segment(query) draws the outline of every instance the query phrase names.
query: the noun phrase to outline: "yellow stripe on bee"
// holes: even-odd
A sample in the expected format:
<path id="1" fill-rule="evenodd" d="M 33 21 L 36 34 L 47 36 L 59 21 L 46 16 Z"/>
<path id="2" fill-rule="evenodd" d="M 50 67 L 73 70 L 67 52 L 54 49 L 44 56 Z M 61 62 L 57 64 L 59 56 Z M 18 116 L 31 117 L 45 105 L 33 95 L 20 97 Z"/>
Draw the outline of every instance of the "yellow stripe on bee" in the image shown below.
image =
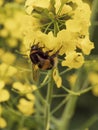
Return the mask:
<path id="1" fill-rule="evenodd" d="M 43 70 L 47 70 L 49 68 L 53 66 L 50 64 L 50 60 L 45 60 L 45 61 L 41 69 Z"/>

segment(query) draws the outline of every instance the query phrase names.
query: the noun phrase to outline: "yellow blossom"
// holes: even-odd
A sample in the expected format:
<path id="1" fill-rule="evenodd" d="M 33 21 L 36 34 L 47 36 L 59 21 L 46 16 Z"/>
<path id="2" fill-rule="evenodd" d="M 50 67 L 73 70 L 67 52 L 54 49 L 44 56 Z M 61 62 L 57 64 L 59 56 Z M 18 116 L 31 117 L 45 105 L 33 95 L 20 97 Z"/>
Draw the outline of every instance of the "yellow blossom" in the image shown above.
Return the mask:
<path id="1" fill-rule="evenodd" d="M 53 78 L 58 88 L 60 88 L 62 84 L 62 79 L 59 74 L 58 70 L 55 68 L 53 72 Z"/>
<path id="2" fill-rule="evenodd" d="M 9 92 L 7 91 L 9 90 L 4 89 L 5 83 L 3 80 L 0 80 L 0 102 L 3 102 L 9 100 L 10 96 Z"/>
<path id="3" fill-rule="evenodd" d="M 47 34 L 42 33 L 41 31 L 33 31 L 33 29 L 31 34 L 28 34 L 28 38 L 26 35 L 24 42 L 24 44 L 28 50 L 30 47 L 31 46 L 34 44 L 37 44 L 39 41 L 40 45 L 41 46 L 45 46 L 45 49 L 48 50 L 52 50 L 52 48 L 54 52 L 60 48 L 61 47 L 57 38 L 58 37 L 54 37 L 52 32 L 50 32 Z"/>
<path id="4" fill-rule="evenodd" d="M 71 86 L 74 86 L 77 76 L 76 74 L 71 74 L 73 75 L 68 76 L 68 78 L 67 78 Z"/>
<path id="5" fill-rule="evenodd" d="M 98 74 L 94 72 L 90 72 L 92 73 L 89 73 L 89 77 L 88 77 L 90 82 L 94 85 L 98 84 Z"/>
<path id="6" fill-rule="evenodd" d="M 0 0 L 0 5 L 1 7 L 4 3 L 4 0 Z"/>
<path id="7" fill-rule="evenodd" d="M 15 67 L 7 65 L 8 64 L 3 63 L 1 64 L 0 65 L 0 74 L 1 78 L 3 76 L 8 76 L 9 77 L 13 75 L 17 72 L 17 69 Z"/>
<path id="8" fill-rule="evenodd" d="M 10 96 L 9 92 L 5 89 L 0 89 L 0 102 L 3 102 L 9 100 Z"/>
<path id="9" fill-rule="evenodd" d="M 98 83 L 97 85 L 93 87 L 92 92 L 94 96 L 98 97 Z"/>
<path id="10" fill-rule="evenodd" d="M 27 13 L 30 14 L 31 14 L 34 8 L 34 7 L 38 7 L 47 8 L 49 7 L 49 0 L 27 0 L 25 4 L 26 10 Z"/>
<path id="11" fill-rule="evenodd" d="M 5 84 L 6 83 L 2 80 L 0 80 L 0 89 L 4 88 Z"/>
<path id="12" fill-rule="evenodd" d="M 15 62 L 16 58 L 14 54 L 13 56 L 13 54 L 9 52 L 5 52 L 5 54 L 3 54 L 2 58 L 1 58 L 3 62 L 7 64 L 11 64 Z"/>
<path id="13" fill-rule="evenodd" d="M 8 36 L 8 32 L 5 28 L 0 31 L 0 36 L 5 38 L 6 37 Z"/>
<path id="14" fill-rule="evenodd" d="M 88 36 L 87 36 L 83 39 L 82 39 L 78 46 L 79 46 L 79 47 L 83 52 L 84 54 L 89 55 L 91 50 L 95 47 L 94 46 L 93 42 L 90 41 Z"/>
<path id="15" fill-rule="evenodd" d="M 86 55 L 90 54 L 91 49 L 95 48 L 94 47 L 92 42 L 90 42 L 88 35 L 88 29 L 90 25 L 90 17 L 91 11 L 89 5 L 80 0 L 74 1 L 76 0 L 54 0 L 56 1 L 52 3 L 52 5 L 49 5 L 49 1 L 48 1 L 43 4 L 43 0 L 39 3 L 39 0 L 35 2 L 35 0 L 27 0 L 25 6 L 30 9 L 29 12 L 30 15 L 34 8 L 41 10 L 39 9 L 43 9 L 45 12 L 44 8 L 46 3 L 47 7 L 47 13 L 46 11 L 43 17 L 35 17 L 32 12 L 33 17 L 38 20 L 39 20 L 39 29 L 38 27 L 36 31 L 33 26 L 31 26 L 32 30 L 28 29 L 28 32 L 26 36 L 27 38 L 25 42 L 25 45 L 29 46 L 28 48 L 30 49 L 30 44 L 37 44 L 39 41 L 39 46 L 45 46 L 42 51 L 53 50 L 52 53 L 54 53 L 58 50 L 60 49 L 58 55 L 62 55 L 64 54 L 66 55 L 65 59 L 62 63 L 63 66 L 67 66 L 71 68 L 77 68 L 81 67 L 84 62 L 84 58 L 82 53 L 86 54 Z M 50 11 L 48 7 L 51 6 L 56 9 L 54 9 Z M 40 15 L 39 11 L 35 11 L 38 16 Z M 78 47 L 81 50 L 78 54 L 77 49 Z M 73 4 L 67 4 L 71 2 Z M 42 7 L 40 8 L 35 8 L 37 7 Z M 51 0 L 50 3 L 51 4 Z M 86 8 L 86 12 L 85 10 Z"/>
<path id="16" fill-rule="evenodd" d="M 57 38 L 56 36 L 55 38 L 52 32 L 50 32 L 47 34 L 45 34 L 40 31 L 31 31 L 33 32 L 29 34 L 27 39 L 27 35 L 24 42 L 24 43 L 27 49 L 29 49 L 32 44 L 37 44 L 39 41 L 40 45 L 45 46 L 46 50 L 48 49 L 49 50 L 53 50 L 52 54 L 53 53 L 54 53 L 58 50 L 60 49 L 59 54 L 61 54 L 61 55 L 68 52 L 73 51 L 76 49 L 76 42 L 74 33 L 71 32 L 67 30 L 62 30 L 57 34 Z M 66 39 L 65 37 L 66 35 Z"/>
<path id="17" fill-rule="evenodd" d="M 67 21 L 66 22 L 67 29 L 71 31 L 72 32 L 80 32 L 82 28 L 81 23 L 79 20 L 73 19 L 71 21 L 71 19 Z"/>
<path id="18" fill-rule="evenodd" d="M 7 125 L 7 123 L 3 117 L 0 117 L 0 128 L 5 128 Z"/>
<path id="19" fill-rule="evenodd" d="M 11 66 L 9 66 L 9 68 L 7 72 L 7 76 L 11 76 L 15 74 L 16 72 L 17 74 L 17 69 L 15 67 Z"/>
<path id="20" fill-rule="evenodd" d="M 89 4 L 86 3 L 80 0 L 78 0 L 77 2 L 76 0 L 77 8 L 75 10 L 74 14 L 74 18 L 77 18 L 80 22 L 80 20 L 84 22 L 85 20 L 85 24 L 88 24 L 88 26 L 90 22 L 90 18 L 91 12 Z M 86 8 L 86 12 L 85 10 Z M 81 19 L 78 19 L 79 18 Z"/>
<path id="21" fill-rule="evenodd" d="M 21 29 L 23 33 L 25 36 L 29 33 L 30 35 L 32 32 L 32 30 L 35 31 L 39 29 L 40 25 L 39 20 L 34 17 L 30 16 L 32 15 L 27 16 L 29 15 L 24 15 L 24 22 L 22 24 L 22 28 Z M 28 19 L 28 20 L 27 21 L 27 19 Z"/>
<path id="22" fill-rule="evenodd" d="M 47 34 L 45 34 L 41 32 L 39 32 L 38 35 L 39 42 L 40 40 L 42 44 L 43 42 L 43 45 L 46 45 L 44 46 L 50 50 L 54 49 L 53 50 L 57 47 L 58 42 L 56 37 L 54 37 L 52 32 L 50 32 Z"/>
<path id="23" fill-rule="evenodd" d="M 98 96 L 98 74 L 94 72 L 92 72 L 90 73 L 88 78 L 91 84 L 95 86 L 92 88 L 92 93 L 96 96 Z"/>
<path id="24" fill-rule="evenodd" d="M 28 116 L 34 113 L 35 109 L 34 111 L 34 102 L 26 100 L 27 99 L 21 98 L 18 105 L 17 106 L 18 109 L 24 114 Z"/>
<path id="25" fill-rule="evenodd" d="M 10 38 L 9 37 L 8 42 L 7 44 L 10 45 L 8 46 L 12 48 L 17 47 L 18 43 L 16 39 L 14 38 Z"/>
<path id="26" fill-rule="evenodd" d="M 33 90 L 33 86 L 31 86 L 27 84 L 23 84 L 20 82 L 14 82 L 13 84 L 13 88 L 20 92 L 22 94 L 31 93 Z"/>
<path id="27" fill-rule="evenodd" d="M 62 62 L 62 66 L 68 66 L 70 68 L 78 68 L 82 66 L 84 62 L 84 56 L 83 58 L 82 53 L 71 52 L 65 57 L 65 61 Z"/>
<path id="28" fill-rule="evenodd" d="M 76 0 L 77 7 L 74 12 L 73 19 L 68 19 L 70 20 L 66 21 L 66 25 L 67 29 L 73 32 L 77 32 L 82 34 L 83 35 L 87 34 L 89 26 L 90 26 L 90 17 L 91 11 L 89 5 L 83 2 L 78 0 L 77 2 Z M 85 10 L 86 8 L 86 12 Z"/>
<path id="29" fill-rule="evenodd" d="M 37 86 L 35 85 L 33 85 L 31 86 L 33 91 L 37 90 Z"/>
<path id="30" fill-rule="evenodd" d="M 25 32 L 25 35 L 23 43 L 24 43 L 26 50 L 29 50 L 30 51 L 31 46 L 36 43 L 36 45 L 39 41 L 40 43 L 40 39 L 38 42 L 38 36 L 39 38 L 42 33 L 42 31 L 40 35 L 40 32 L 36 30 L 36 31 L 31 28 L 30 27 L 28 32 Z M 28 54 L 28 53 L 27 52 L 27 54 Z"/>
<path id="31" fill-rule="evenodd" d="M 17 42 L 17 38 L 19 41 L 21 38 L 21 41 L 23 36 L 22 34 L 23 32 L 22 27 L 24 19 L 24 14 L 23 10 L 19 8 L 19 10 L 16 10 L 15 6 L 11 6 L 10 4 L 6 4 L 6 6 L 3 6 L 5 7 L 1 9 L 3 10 L 2 13 L 0 12 L 1 16 L 0 14 L 0 24 L 4 26 L 5 27 L 1 29 L 0 34 L 2 37 L 6 37 L 7 39 L 14 38 Z M 6 13 L 3 14 L 3 12 L 4 12 Z M 14 43 L 12 44 L 15 44 L 15 40 Z M 1 20 L 2 18 L 2 22 Z"/>
<path id="32" fill-rule="evenodd" d="M 74 51 L 76 48 L 76 44 L 75 35 L 71 32 L 67 30 L 62 30 L 58 33 L 57 37 L 58 41 L 59 45 L 58 43 L 59 49 L 61 45 L 62 47 L 60 51 L 60 54 L 69 53 L 67 52 Z"/>
<path id="33" fill-rule="evenodd" d="M 35 96 L 31 93 L 27 93 L 26 96 L 29 100 L 34 102 L 35 100 Z"/>
<path id="34" fill-rule="evenodd" d="M 13 20 L 15 19 L 10 19 L 12 18 L 8 19 L 5 21 L 5 27 L 8 31 L 12 31 L 16 29 L 17 26 L 16 25 L 17 23 Z"/>
<path id="35" fill-rule="evenodd" d="M 60 15 L 67 14 L 71 12 L 72 11 L 72 7 L 68 5 L 64 4 L 64 5 L 61 12 L 60 11 Z M 63 2 L 65 3 L 65 1 L 57 0 L 56 1 L 55 6 L 56 10 L 56 14 L 57 14 L 60 7 Z M 68 0 L 66 0 L 66 1 L 67 1 Z"/>

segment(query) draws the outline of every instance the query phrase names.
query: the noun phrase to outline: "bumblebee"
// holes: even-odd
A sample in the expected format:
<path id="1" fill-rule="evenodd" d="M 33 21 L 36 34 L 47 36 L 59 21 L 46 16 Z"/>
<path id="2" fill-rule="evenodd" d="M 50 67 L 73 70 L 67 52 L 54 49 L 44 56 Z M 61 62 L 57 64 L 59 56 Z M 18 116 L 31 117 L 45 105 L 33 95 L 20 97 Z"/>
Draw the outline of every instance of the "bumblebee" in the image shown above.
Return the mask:
<path id="1" fill-rule="evenodd" d="M 54 50 L 50 50 L 45 52 L 43 50 L 44 47 L 39 47 L 37 43 L 35 46 L 34 44 L 31 48 L 30 53 L 30 58 L 33 64 L 38 66 L 39 69 L 44 70 L 48 70 L 52 69 L 55 65 L 55 61 L 57 56 L 60 49 L 50 56 L 49 53 L 53 51 Z"/>
<path id="2" fill-rule="evenodd" d="M 38 44 L 31 46 L 30 54 L 30 58 L 33 64 L 33 78 L 36 82 L 36 80 L 38 76 L 38 69 L 43 70 L 49 70 L 53 68 L 55 65 L 56 67 L 57 56 L 59 52 L 59 51 L 61 48 L 55 52 L 55 54 L 50 55 L 48 54 L 54 50 L 50 50 L 45 52 L 43 50 L 44 47 L 39 47 L 39 42 Z"/>

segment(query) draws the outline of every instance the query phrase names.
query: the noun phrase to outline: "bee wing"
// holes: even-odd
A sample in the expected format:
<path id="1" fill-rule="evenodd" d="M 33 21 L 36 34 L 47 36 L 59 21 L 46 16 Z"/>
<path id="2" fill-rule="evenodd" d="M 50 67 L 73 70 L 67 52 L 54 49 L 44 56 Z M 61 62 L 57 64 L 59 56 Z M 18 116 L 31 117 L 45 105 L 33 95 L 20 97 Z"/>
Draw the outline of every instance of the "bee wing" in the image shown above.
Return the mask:
<path id="1" fill-rule="evenodd" d="M 39 69 L 37 65 L 33 64 L 32 65 L 33 78 L 33 81 L 37 83 L 39 79 Z"/>

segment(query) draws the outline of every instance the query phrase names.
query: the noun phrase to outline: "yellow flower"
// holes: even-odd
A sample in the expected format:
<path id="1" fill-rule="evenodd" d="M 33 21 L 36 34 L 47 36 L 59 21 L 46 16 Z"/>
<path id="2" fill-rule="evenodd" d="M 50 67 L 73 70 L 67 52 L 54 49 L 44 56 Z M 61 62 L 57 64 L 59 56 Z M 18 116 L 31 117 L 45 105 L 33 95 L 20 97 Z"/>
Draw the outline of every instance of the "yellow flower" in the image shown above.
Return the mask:
<path id="1" fill-rule="evenodd" d="M 83 51 L 84 54 L 89 55 L 91 50 L 95 47 L 94 46 L 93 42 L 90 41 L 88 36 L 87 36 L 82 40 L 81 41 L 79 44 L 79 48 Z"/>
<path id="2" fill-rule="evenodd" d="M 5 27 L 8 31 L 12 31 L 16 29 L 17 26 L 16 25 L 17 23 L 13 20 L 15 19 L 9 18 L 11 19 L 6 19 L 5 23 Z"/>
<path id="3" fill-rule="evenodd" d="M 14 63 L 16 59 L 15 55 L 9 52 L 5 52 L 2 57 L 3 58 L 1 58 L 4 63 L 9 64 L 13 64 Z"/>
<path id="4" fill-rule="evenodd" d="M 57 69 L 56 67 L 53 72 L 53 78 L 58 88 L 60 88 L 62 84 L 62 78 L 61 78 Z"/>
<path id="5" fill-rule="evenodd" d="M 13 88 L 20 92 L 21 94 L 25 94 L 30 93 L 33 91 L 34 91 L 35 87 L 34 85 L 31 86 L 27 84 L 23 84 L 20 82 L 14 82 L 13 84 Z"/>
<path id="6" fill-rule="evenodd" d="M 33 44 L 37 44 L 38 42 L 40 43 L 39 46 L 44 46 L 46 47 L 42 49 L 45 50 L 43 49 L 49 50 L 53 50 L 52 54 L 53 52 L 54 54 L 57 50 L 61 49 L 60 50 L 59 54 L 61 55 L 68 52 L 73 51 L 76 49 L 76 41 L 74 33 L 71 32 L 67 30 L 61 30 L 57 35 L 57 37 L 54 36 L 52 32 L 50 32 L 47 34 L 45 34 L 40 31 L 32 31 L 32 33 L 28 34 L 28 38 L 27 39 L 27 35 L 25 40 L 24 43 L 25 45 L 27 50 L 31 48 L 29 47 Z M 66 39 L 65 37 L 66 35 Z"/>
<path id="7" fill-rule="evenodd" d="M 36 27 L 31 25 L 29 26 L 28 24 L 28 30 L 25 35 L 25 41 L 24 43 L 27 49 L 28 48 L 30 50 L 31 45 L 36 44 L 39 42 L 39 46 L 44 46 L 43 51 L 52 50 L 53 50 L 50 54 L 50 56 L 52 52 L 53 54 L 58 50 L 60 49 L 58 55 L 66 55 L 65 59 L 62 63 L 63 66 L 67 66 L 71 68 L 77 68 L 81 67 L 84 62 L 84 58 L 82 54 L 83 53 L 87 55 L 90 54 L 91 49 L 95 48 L 94 47 L 93 43 L 89 41 L 88 29 L 90 25 L 90 17 L 91 11 L 89 5 L 84 2 L 81 0 L 55 0 L 51 2 L 52 1 L 46 0 L 48 1 L 42 0 L 27 0 L 25 4 L 27 11 L 30 15 L 31 17 L 31 12 L 33 17 L 33 18 L 37 19 L 37 26 Z M 77 53 L 77 49 L 78 47 L 81 51 L 82 52 Z M 40 10 L 44 10 L 41 13 L 40 15 Z M 47 11 L 43 9 L 47 7 Z M 36 18 L 35 15 L 33 15 L 36 11 Z M 33 14 L 33 9 L 35 9 L 34 12 Z M 35 22 L 36 20 L 34 20 L 34 24 Z M 42 14 L 44 15 L 41 16 L 41 14 Z M 67 4 L 70 3 L 72 4 Z M 39 27 L 38 25 L 39 23 Z"/>
<path id="8" fill-rule="evenodd" d="M 15 67 L 11 66 L 9 66 L 8 70 L 6 75 L 11 77 L 13 75 L 17 73 L 17 69 Z"/>
<path id="9" fill-rule="evenodd" d="M 38 35 L 38 39 L 44 46 L 50 50 L 54 49 L 53 50 L 56 48 L 57 48 L 57 44 L 58 42 L 56 37 L 54 37 L 52 32 L 50 32 L 47 34 L 45 34 L 41 32 L 39 32 Z"/>
<path id="10" fill-rule="evenodd" d="M 66 21 L 66 23 L 67 29 L 75 32 L 81 33 L 83 35 L 87 34 L 89 26 L 90 26 L 90 19 L 91 11 L 89 5 L 81 1 L 77 1 L 77 3 L 76 1 L 77 7 L 74 12 L 73 19 L 71 20 Z M 85 10 L 86 8 L 86 12 Z"/>
<path id="11" fill-rule="evenodd" d="M 90 72 L 88 76 L 90 77 L 88 77 L 90 82 L 94 85 L 98 84 L 98 74 L 94 72 L 91 72 L 91 74 Z"/>
<path id="12" fill-rule="evenodd" d="M 0 102 L 3 102 L 9 100 L 10 96 L 9 92 L 7 91 L 9 90 L 4 89 L 5 83 L 5 82 L 1 80 L 0 83 Z"/>
<path id="13" fill-rule="evenodd" d="M 54 52 L 60 48 L 61 47 L 57 38 L 58 37 L 54 37 L 52 32 L 50 32 L 47 34 L 41 33 L 43 32 L 36 30 L 38 31 L 33 31 L 32 29 L 32 33 L 28 33 L 28 36 L 25 37 L 24 44 L 27 50 L 31 48 L 30 47 L 34 44 L 37 44 L 39 41 L 39 46 L 44 46 L 46 47 L 42 49 L 44 50 L 44 49 L 48 50 L 52 50 L 52 48 Z"/>
<path id="14" fill-rule="evenodd" d="M 23 114 L 28 116 L 34 113 L 35 109 L 34 111 L 34 102 L 26 100 L 27 99 L 21 98 L 18 105 L 17 106 L 17 107 Z"/>
<path id="15" fill-rule="evenodd" d="M 0 74 L 1 78 L 3 76 L 9 77 L 13 75 L 17 72 L 17 69 L 15 67 L 7 65 L 8 64 L 3 63 L 1 64 L 0 65 Z"/>
<path id="16" fill-rule="evenodd" d="M 70 68 L 78 68 L 82 66 L 84 62 L 84 56 L 83 58 L 82 53 L 77 53 L 74 51 L 75 52 L 71 52 L 68 54 L 67 55 L 65 58 L 65 61 L 62 62 L 62 66 L 68 66 Z"/>
<path id="17" fill-rule="evenodd" d="M 49 0 L 26 0 L 25 6 L 26 8 L 26 12 L 29 14 L 31 14 L 34 8 L 34 7 L 38 7 L 47 8 L 49 7 Z"/>
<path id="18" fill-rule="evenodd" d="M 77 1 L 77 3 L 76 1 L 77 7 L 74 12 L 73 19 L 70 19 L 66 21 L 66 28 L 72 32 L 76 32 L 81 34 L 82 35 L 86 35 L 88 33 L 88 29 L 90 25 L 90 17 L 91 11 L 89 5 L 81 1 Z M 86 12 L 85 10 L 86 8 Z"/>
<path id="19" fill-rule="evenodd" d="M 5 38 L 6 37 L 8 36 L 8 32 L 5 28 L 0 31 L 0 36 Z"/>
<path id="20" fill-rule="evenodd" d="M 72 88 L 75 84 L 75 83 L 77 76 L 76 74 L 71 74 L 73 75 L 68 76 L 68 78 L 67 78 Z"/>
<path id="21" fill-rule="evenodd" d="M 59 33 L 57 35 L 58 42 L 57 46 L 60 48 L 61 45 L 62 47 L 60 51 L 60 53 L 61 55 L 67 53 L 71 51 L 74 51 L 76 48 L 76 42 L 74 33 L 73 33 L 68 30 L 63 30 L 59 31 Z"/>
<path id="22" fill-rule="evenodd" d="M 5 128 L 7 125 L 7 123 L 3 117 L 0 117 L 0 128 Z"/>
<path id="23" fill-rule="evenodd" d="M 60 15 L 67 14 L 71 12 L 72 11 L 72 7 L 68 5 L 64 4 L 64 5 L 60 13 Z M 62 0 L 64 1 L 58 0 L 56 0 L 55 3 L 56 15 L 60 7 L 63 2 L 66 3 L 64 2 L 68 0 Z"/>
<path id="24" fill-rule="evenodd" d="M 98 97 L 98 83 L 97 85 L 93 87 L 92 92 L 94 96 Z"/>
<path id="25" fill-rule="evenodd" d="M 89 77 L 88 78 L 91 84 L 95 86 L 92 88 L 92 93 L 96 96 L 98 96 L 98 74 L 94 72 L 92 72 L 88 75 Z"/>
<path id="26" fill-rule="evenodd" d="M 16 40 L 21 40 L 21 42 L 23 37 L 22 33 L 23 33 L 22 27 L 24 19 L 24 12 L 20 7 L 19 10 L 15 8 L 16 7 L 11 5 L 11 4 L 5 4 L 7 5 L 2 8 L 2 10 L 4 11 L 0 12 L 0 24 L 4 26 L 4 27 L 0 32 L 0 36 L 5 37 L 8 39 L 8 42 L 10 38 L 13 39 L 14 39 L 18 42 L 17 43 L 19 42 Z M 14 41 L 10 41 L 11 46 L 13 43 L 14 45 L 12 46 L 16 45 L 15 41 L 13 40 Z M 2 22 L 1 20 L 2 18 Z"/>
<path id="27" fill-rule="evenodd" d="M 69 19 L 71 20 L 66 21 L 66 25 L 68 30 L 72 32 L 80 32 L 82 28 L 81 23 L 80 21 L 76 19 L 71 19 L 73 20 Z"/>
<path id="28" fill-rule="evenodd" d="M 26 96 L 29 100 L 34 102 L 35 100 L 35 96 L 31 93 L 27 93 Z"/>
<path id="29" fill-rule="evenodd" d="M 0 89 L 4 88 L 5 84 L 6 83 L 2 80 L 0 80 Z"/>
<path id="30" fill-rule="evenodd" d="M 0 0 L 0 5 L 1 7 L 4 3 L 4 0 Z"/>
<path id="31" fill-rule="evenodd" d="M 33 30 L 33 28 L 29 28 L 29 30 L 25 32 L 25 35 L 23 43 L 25 46 L 26 50 L 29 50 L 30 52 L 30 49 L 33 44 L 37 44 L 39 42 L 41 41 L 38 41 L 38 37 L 40 37 L 40 35 L 41 35 L 39 31 L 35 30 L 37 31 Z M 28 56 L 28 51 L 27 54 Z"/>
<path id="32" fill-rule="evenodd" d="M 12 48 L 13 48 L 17 47 L 18 43 L 16 39 L 14 38 L 10 38 L 6 41 L 8 41 L 7 44 Z"/>
<path id="33" fill-rule="evenodd" d="M 9 92 L 5 89 L 0 89 L 0 102 L 3 102 L 9 100 L 10 96 Z"/>
<path id="34" fill-rule="evenodd" d="M 74 14 L 74 18 L 77 18 L 79 21 L 83 21 L 84 22 L 85 21 L 87 23 L 84 23 L 89 25 L 90 21 L 90 18 L 91 12 L 89 4 L 86 3 L 80 0 L 78 0 L 77 2 L 76 0 L 77 8 L 75 10 Z M 86 12 L 85 10 L 86 8 Z M 78 19 L 78 18 L 79 18 L 80 19 Z"/>

